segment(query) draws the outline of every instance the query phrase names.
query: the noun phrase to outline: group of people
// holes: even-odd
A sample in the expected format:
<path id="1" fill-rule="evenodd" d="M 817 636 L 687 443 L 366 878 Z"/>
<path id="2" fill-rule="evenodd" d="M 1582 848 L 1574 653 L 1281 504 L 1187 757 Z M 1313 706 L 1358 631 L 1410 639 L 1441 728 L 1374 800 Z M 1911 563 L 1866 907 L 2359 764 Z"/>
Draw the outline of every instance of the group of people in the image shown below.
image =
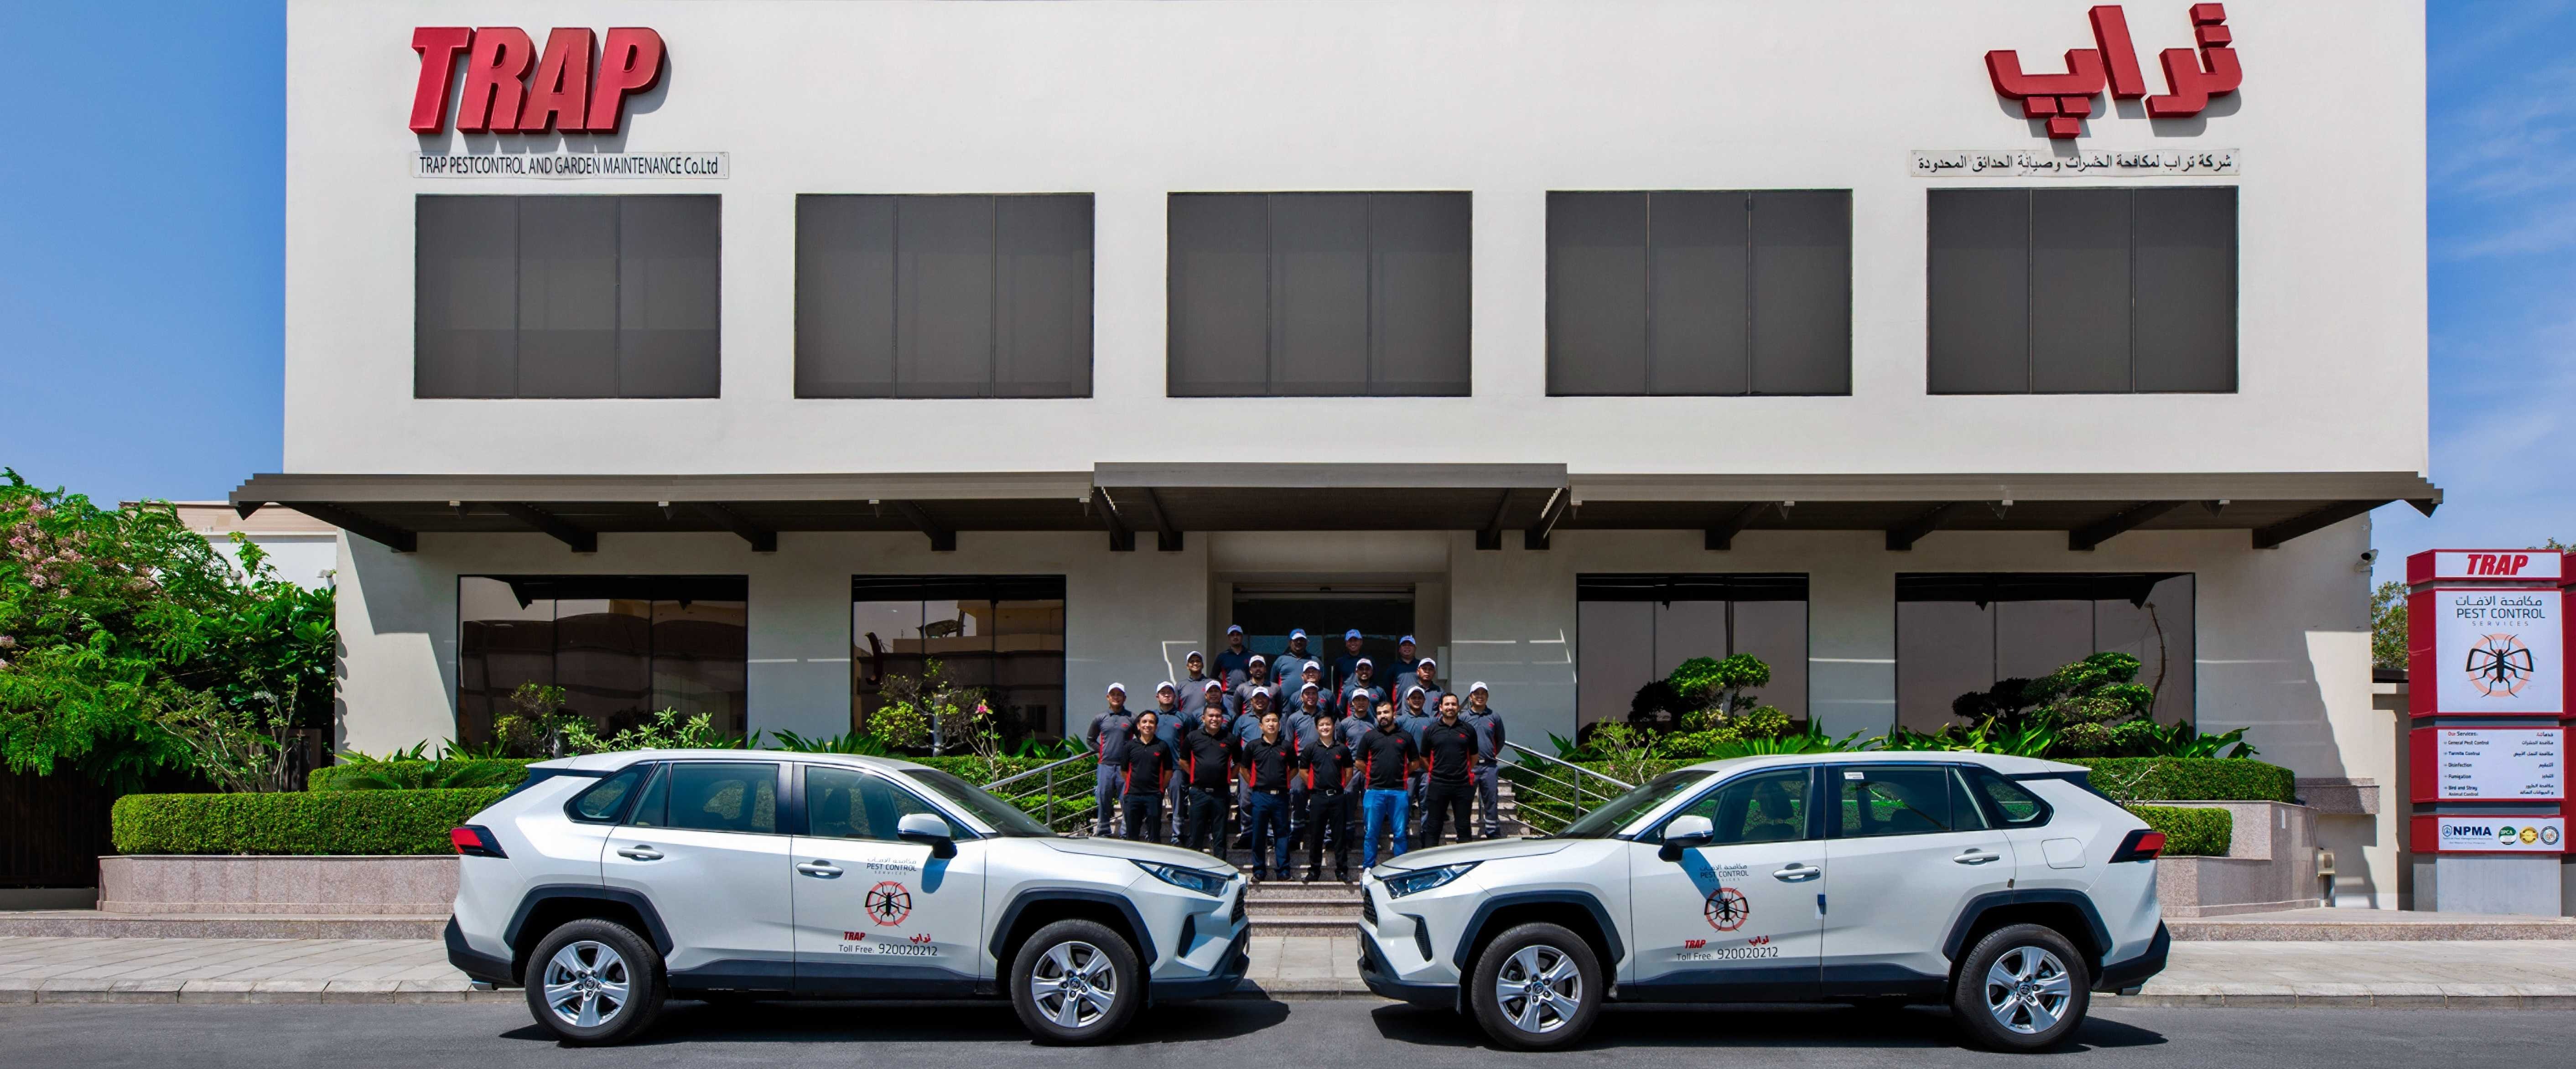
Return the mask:
<path id="1" fill-rule="evenodd" d="M 1157 685 L 1153 705 L 1133 710 L 1123 684 L 1107 687 L 1106 710 L 1091 721 L 1084 738 L 1098 758 L 1095 835 L 1171 843 L 1222 855 L 1232 846 L 1250 849 L 1255 881 L 1291 877 L 1291 849 L 1305 847 L 1305 881 L 1318 880 L 1326 852 L 1332 855 L 1335 880 L 1348 881 L 1351 843 L 1359 841 L 1363 869 L 1375 865 L 1382 836 L 1398 857 L 1415 845 L 1436 845 L 1451 824 L 1459 842 L 1476 838 L 1473 807 L 1481 802 L 1482 838 L 1500 835 L 1496 774 L 1506 735 L 1485 683 L 1473 683 L 1462 696 L 1443 687 L 1435 659 L 1415 656 L 1415 640 L 1406 635 L 1383 683 L 1356 629 L 1343 636 L 1347 653 L 1329 666 L 1308 651 L 1308 634 L 1296 629 L 1276 662 L 1247 650 L 1240 626 L 1227 627 L 1227 648 L 1210 661 L 1198 650 L 1186 656 L 1187 679 Z M 1422 811 L 1418 834 L 1410 834 L 1416 808 Z"/>

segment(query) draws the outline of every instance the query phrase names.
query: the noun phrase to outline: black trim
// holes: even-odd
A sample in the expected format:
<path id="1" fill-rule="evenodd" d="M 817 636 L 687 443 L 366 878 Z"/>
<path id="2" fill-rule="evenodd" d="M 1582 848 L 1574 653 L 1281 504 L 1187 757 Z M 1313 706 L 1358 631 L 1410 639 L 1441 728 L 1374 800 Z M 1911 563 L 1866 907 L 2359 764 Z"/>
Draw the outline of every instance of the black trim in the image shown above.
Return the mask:
<path id="1" fill-rule="evenodd" d="M 2107 927 L 2089 897 L 2079 891 L 2052 889 L 1993 891 L 1972 899 L 1956 919 L 1943 944 L 1943 956 L 1954 963 L 1958 961 L 1965 939 L 1983 913 L 2004 906 L 2034 904 L 2062 904 L 2074 906 L 2086 920 L 2093 944 L 2091 964 L 2098 966 L 2099 956 L 2114 945 Z"/>
<path id="2" fill-rule="evenodd" d="M 1413 939 L 1420 956 L 1427 961 L 1434 959 L 1435 953 L 1428 931 L 1428 921 L 1420 915 L 1397 914 L 1413 922 Z"/>
<path id="3" fill-rule="evenodd" d="M 1415 1004 L 1450 1008 L 1459 1004 L 1460 985 L 1413 983 L 1398 979 L 1371 932 L 1363 929 L 1360 938 L 1362 951 L 1359 963 L 1361 977 L 1370 991 L 1383 997 Z"/>
<path id="4" fill-rule="evenodd" d="M 1484 929 L 1493 914 L 1505 907 L 1536 903 L 1578 905 L 1589 912 L 1607 944 L 1608 956 L 1602 964 L 1605 974 L 1615 975 L 1618 966 L 1624 959 L 1624 949 L 1619 934 L 1608 910 L 1592 894 L 1577 891 L 1557 890 L 1496 895 L 1484 898 L 1464 926 L 1453 950 L 1453 965 L 1464 974 L 1470 954 L 1477 947 Z"/>
<path id="5" fill-rule="evenodd" d="M 1203 979 L 1179 980 L 1150 980 L 1147 986 L 1149 1002 L 1182 1001 L 1225 997 L 1237 989 L 1248 972 L 1250 964 L 1248 949 L 1250 931 L 1247 926 L 1230 945 L 1216 972 Z"/>
<path id="6" fill-rule="evenodd" d="M 1812 964 L 1694 969 L 1669 974 L 1654 980 L 1618 984 L 1617 1001 L 1654 1003 L 1677 1002 L 1794 1002 L 1813 1001 L 1818 990 L 1818 966 Z"/>
<path id="7" fill-rule="evenodd" d="M 1941 1001 L 1946 998 L 1950 982 L 1946 976 L 1925 974 L 1889 963 L 1826 965 L 1820 969 L 1819 997 L 1825 1001 L 1854 997 L 1896 997 Z"/>
<path id="8" fill-rule="evenodd" d="M 567 819 L 580 824 L 615 826 L 622 825 L 635 807 L 637 799 L 649 792 L 656 769 L 656 762 L 631 762 L 615 769 L 602 770 L 599 783 L 579 790 L 563 803 L 563 811 Z M 593 791 L 601 789 L 608 780 L 641 769 L 642 778 L 619 802 L 615 811 L 607 816 L 595 818 L 582 815 L 577 808 L 582 798 Z"/>
<path id="9" fill-rule="evenodd" d="M 883 965 L 836 961 L 816 961 L 810 956 L 795 963 L 791 988 L 799 994 L 856 997 L 957 998 L 974 997 L 982 986 L 978 978 L 942 967 L 918 965 Z"/>
<path id="10" fill-rule="evenodd" d="M 2147 949 L 2139 955 L 2120 962 L 2104 964 L 2099 970 L 2093 989 L 2098 992 L 2117 992 L 2139 986 L 2165 969 L 2170 952 L 2171 936 L 2165 924 L 2161 921 Z"/>
<path id="11" fill-rule="evenodd" d="M 792 991 L 796 968 L 793 960 L 725 959 L 710 962 L 690 969 L 670 971 L 667 976 L 670 989 L 674 992 L 720 990 Z"/>
<path id="12" fill-rule="evenodd" d="M 997 963 L 1004 961 L 1004 942 L 1013 930 L 1020 915 L 1031 904 L 1050 901 L 1076 901 L 1114 906 L 1126 918 L 1135 936 L 1143 944 L 1137 948 L 1143 965 L 1149 972 L 1159 960 L 1152 931 L 1145 923 L 1140 913 L 1125 896 L 1093 890 L 1048 888 L 1025 891 L 1005 909 L 989 936 L 988 948 Z"/>
<path id="13" fill-rule="evenodd" d="M 469 832 L 474 841 L 472 845 L 454 843 L 455 850 L 461 856 L 474 856 L 507 859 L 506 853 L 488 828 L 480 825 L 459 825 L 455 830 Z"/>
<path id="14" fill-rule="evenodd" d="M 2140 828 L 2133 830 L 2126 835 L 2110 857 L 2108 863 L 2113 864 L 2154 861 L 2162 849 L 2163 835 L 2151 828 Z M 2150 851 L 2143 848 L 2142 844 L 2145 837 L 2152 834 L 2158 836 L 2159 844 L 2156 850 Z"/>
<path id="15" fill-rule="evenodd" d="M 596 779 L 605 778 L 610 770 L 573 769 L 569 768 L 544 768 L 530 765 L 525 771 L 525 776 L 505 793 L 504 800 L 552 778 L 565 777 Z"/>
<path id="16" fill-rule="evenodd" d="M 451 916 L 444 927 L 443 939 L 450 964 L 471 978 L 486 981 L 497 985 L 518 986 L 520 978 L 512 974 L 511 962 L 502 958 L 473 951 L 467 942 L 457 919 Z"/>
<path id="17" fill-rule="evenodd" d="M 533 887 L 527 891 L 503 931 L 503 941 L 516 949 L 524 923 L 537 906 L 545 902 L 566 899 L 583 899 L 616 902 L 633 908 L 645 923 L 648 935 L 657 951 L 666 957 L 673 951 L 675 944 L 661 918 L 649 899 L 634 891 L 593 885 L 550 884 Z"/>

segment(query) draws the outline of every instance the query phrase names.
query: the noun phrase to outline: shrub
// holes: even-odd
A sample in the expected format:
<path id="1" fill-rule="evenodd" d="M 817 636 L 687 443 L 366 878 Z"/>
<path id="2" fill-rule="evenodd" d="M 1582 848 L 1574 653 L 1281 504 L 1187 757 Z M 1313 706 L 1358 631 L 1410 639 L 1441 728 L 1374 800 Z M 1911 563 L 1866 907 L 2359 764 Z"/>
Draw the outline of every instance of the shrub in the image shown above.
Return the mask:
<path id="1" fill-rule="evenodd" d="M 2167 835 L 2164 856 L 2223 856 L 2227 854 L 2232 834 L 2232 815 L 2226 809 L 2186 807 L 2136 806 L 2130 809 L 2153 829 Z"/>
<path id="2" fill-rule="evenodd" d="M 2292 770 L 2257 760 L 2240 758 L 2068 758 L 2063 761 L 2092 769 L 2090 781 L 2095 788 L 2118 801 L 2155 800 L 2295 801 L 2295 782 Z"/>
<path id="3" fill-rule="evenodd" d="M 120 797 L 111 809 L 112 841 L 121 854 L 423 855 L 452 852 L 449 830 L 504 796 L 505 788 L 461 790 L 336 791 L 241 794 L 137 794 Z"/>
<path id="4" fill-rule="evenodd" d="M 308 791 L 383 789 L 389 784 L 404 789 L 433 789 L 443 786 L 468 785 L 513 787 L 526 777 L 526 768 L 542 758 L 497 758 L 475 759 L 452 758 L 439 760 L 354 761 L 312 770 L 308 777 Z"/>

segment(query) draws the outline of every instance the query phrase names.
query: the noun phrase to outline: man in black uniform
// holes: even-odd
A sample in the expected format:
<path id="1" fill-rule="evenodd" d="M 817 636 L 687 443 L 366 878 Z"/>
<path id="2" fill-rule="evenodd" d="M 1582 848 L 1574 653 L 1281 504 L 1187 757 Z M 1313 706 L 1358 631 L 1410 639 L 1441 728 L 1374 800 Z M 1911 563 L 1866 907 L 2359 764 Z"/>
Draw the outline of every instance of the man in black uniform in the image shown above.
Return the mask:
<path id="1" fill-rule="evenodd" d="M 1410 736 L 1397 726 L 1391 705 L 1378 708 L 1376 726 L 1362 733 L 1353 746 L 1355 766 L 1361 771 L 1366 790 L 1363 800 L 1366 828 L 1361 843 L 1363 869 L 1375 867 L 1378 837 L 1382 827 L 1391 833 L 1393 856 L 1401 856 L 1407 851 L 1409 786 L 1417 753 Z"/>
<path id="2" fill-rule="evenodd" d="M 1222 705 L 1210 704 L 1203 712 L 1198 729 L 1183 734 L 1179 768 L 1183 775 L 1183 831 L 1179 845 L 1213 854 L 1225 848 L 1224 824 L 1231 799 L 1229 787 L 1237 750 L 1227 731 Z"/>
<path id="3" fill-rule="evenodd" d="M 1296 744 L 1281 733 L 1278 713 L 1266 711 L 1260 713 L 1260 735 L 1239 747 L 1239 761 L 1247 787 L 1246 821 L 1250 826 L 1254 881 L 1267 881 L 1274 868 L 1285 875 L 1289 858 L 1288 811 L 1289 780 L 1296 765 Z"/>
<path id="4" fill-rule="evenodd" d="M 1122 779 L 1128 742 L 1132 739 L 1133 719 L 1124 708 L 1127 696 L 1123 684 L 1111 683 L 1106 692 L 1107 710 L 1095 717 L 1085 732 L 1085 741 L 1096 754 L 1098 763 L 1095 785 L 1095 836 L 1106 838 L 1113 835 L 1120 804 Z"/>
<path id="5" fill-rule="evenodd" d="M 1317 742 L 1301 749 L 1298 758 L 1305 789 L 1306 818 L 1304 824 L 1309 861 L 1303 881 L 1310 883 L 1318 879 L 1325 842 L 1328 836 L 1333 844 L 1335 880 L 1349 882 L 1349 837 L 1346 817 L 1347 787 L 1352 764 L 1350 746 L 1338 740 L 1336 719 L 1327 717 L 1316 722 Z"/>
<path id="6" fill-rule="evenodd" d="M 1174 764 L 1171 747 L 1156 735 L 1157 713 L 1148 710 L 1137 717 L 1130 742 L 1126 748 L 1126 763 L 1122 776 L 1122 813 L 1126 826 L 1126 839 L 1160 843 L 1164 793 Z"/>
<path id="7" fill-rule="evenodd" d="M 1438 717 L 1423 730 L 1422 752 L 1428 766 L 1424 791 L 1421 844 L 1426 847 L 1439 846 L 1445 816 L 1454 816 L 1460 843 L 1474 840 L 1474 826 L 1471 814 L 1479 739 L 1475 729 L 1459 720 L 1459 698 L 1446 694 L 1441 700 Z"/>

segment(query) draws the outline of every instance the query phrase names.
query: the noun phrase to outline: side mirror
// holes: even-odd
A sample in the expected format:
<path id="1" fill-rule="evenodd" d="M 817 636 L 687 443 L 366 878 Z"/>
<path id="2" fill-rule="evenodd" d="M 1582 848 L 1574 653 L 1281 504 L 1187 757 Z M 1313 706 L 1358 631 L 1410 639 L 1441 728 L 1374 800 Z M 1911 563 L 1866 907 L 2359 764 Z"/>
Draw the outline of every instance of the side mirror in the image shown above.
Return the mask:
<path id="1" fill-rule="evenodd" d="M 1709 845 L 1714 839 L 1713 826 L 1707 817 L 1695 815 L 1686 815 L 1674 818 L 1664 827 L 1663 842 L 1658 855 L 1660 859 L 1669 862 L 1680 862 L 1685 850 Z"/>
<path id="2" fill-rule="evenodd" d="M 931 856 L 936 859 L 953 858 L 957 853 L 947 822 L 937 815 L 925 813 L 914 813 L 900 817 L 896 833 L 902 841 L 928 845 L 931 849 Z"/>

